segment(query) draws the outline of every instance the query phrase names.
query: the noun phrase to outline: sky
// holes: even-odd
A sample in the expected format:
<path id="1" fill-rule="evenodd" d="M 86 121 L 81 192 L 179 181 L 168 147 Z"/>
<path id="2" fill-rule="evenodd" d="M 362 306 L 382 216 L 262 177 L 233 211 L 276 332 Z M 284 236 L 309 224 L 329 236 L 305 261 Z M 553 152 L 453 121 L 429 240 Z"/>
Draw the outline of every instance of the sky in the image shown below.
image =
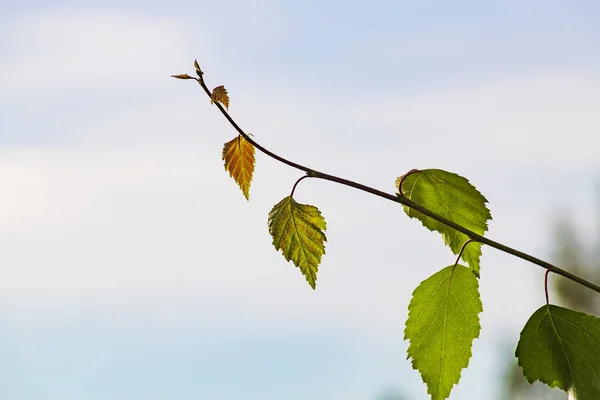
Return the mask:
<path id="1" fill-rule="evenodd" d="M 230 93 L 230 114 L 265 147 L 297 162 L 393 193 L 395 178 L 414 168 L 441 168 L 467 177 L 488 198 L 492 216 L 488 237 L 548 260 L 555 214 L 569 213 L 587 241 L 596 240 L 594 190 L 600 168 L 600 5 L 591 1 L 453 2 L 359 1 L 250 2 L 0 1 L 0 6 L 0 240 L 0 398 L 13 400 L 130 399 L 279 399 L 352 400 L 373 399 L 382 391 L 397 391 L 409 399 L 427 399 L 425 385 L 407 360 L 403 329 L 411 294 L 419 282 L 455 260 L 440 238 L 406 217 L 400 205 L 324 181 L 304 180 L 297 189 L 295 199 L 319 207 L 328 222 L 326 254 L 320 266 L 316 291 L 311 290 L 298 270 L 273 249 L 267 228 L 267 212 L 287 194 L 300 173 L 259 154 L 249 203 L 223 169 L 220 149 L 236 134 L 195 83 L 170 79 L 170 74 L 193 73 L 193 59 L 198 59 L 209 87 L 224 85 Z M 494 398 L 501 392 L 503 369 L 512 356 L 522 325 L 543 302 L 543 270 L 484 246 L 480 285 L 483 307 L 481 336 L 474 341 L 473 356 L 450 399 Z"/>

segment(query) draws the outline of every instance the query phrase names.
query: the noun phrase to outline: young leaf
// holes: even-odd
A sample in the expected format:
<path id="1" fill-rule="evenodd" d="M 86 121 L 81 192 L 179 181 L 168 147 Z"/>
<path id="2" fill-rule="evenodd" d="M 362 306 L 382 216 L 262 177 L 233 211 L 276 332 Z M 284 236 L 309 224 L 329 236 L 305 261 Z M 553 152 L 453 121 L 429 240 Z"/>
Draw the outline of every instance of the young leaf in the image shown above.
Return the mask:
<path id="1" fill-rule="evenodd" d="M 201 80 L 202 78 L 203 72 L 201 71 L 198 63 L 197 60 L 194 60 L 194 67 L 196 71 L 196 73 Z"/>
<path id="2" fill-rule="evenodd" d="M 402 182 L 402 191 L 405 196 L 435 213 L 481 235 L 488 229 L 487 221 L 491 219 L 491 214 L 486 205 L 487 199 L 465 178 L 452 173 L 437 169 L 427 169 L 409 173 Z M 458 254 L 464 242 L 469 239 L 466 235 L 447 226 L 408 207 L 404 206 L 404 210 L 409 217 L 419 219 L 426 228 L 440 232 L 446 245 L 450 247 L 454 254 Z M 461 257 L 479 277 L 481 249 L 481 243 L 469 243 L 465 248 Z M 402 177 L 396 179 L 396 188 L 400 183 Z"/>
<path id="3" fill-rule="evenodd" d="M 428 388 L 428 392 L 433 400 L 442 400 L 448 398 L 454 384 L 458 383 L 462 369 L 467 367 L 471 356 L 472 341 L 480 334 L 479 313 L 483 311 L 478 288 L 478 280 L 469 268 L 459 265 L 455 267 L 452 265 L 441 270 L 425 280 L 415 289 L 409 307 L 409 315 L 406 322 L 405 339 L 411 340 L 408 350 L 408 358 L 412 358 L 413 368 L 419 371 Z"/>
<path id="4" fill-rule="evenodd" d="M 273 244 L 277 250 L 281 250 L 286 260 L 291 261 L 299 268 L 311 287 L 315 290 L 318 266 L 325 251 L 326 235 L 325 237 L 326 223 L 319 210 L 315 206 L 298 203 L 289 195 L 272 208 L 269 214 L 268 221 L 269 232 L 273 238 Z"/>
<path id="5" fill-rule="evenodd" d="M 179 74 L 175 75 L 171 75 L 171 77 L 179 79 L 197 79 L 193 77 L 192 77 L 187 74 Z"/>
<path id="6" fill-rule="evenodd" d="M 228 108 L 229 102 L 229 98 L 227 92 L 227 90 L 223 87 L 225 86 L 218 86 L 213 89 L 211 96 L 211 105 L 215 102 L 220 102 L 227 110 Z"/>
<path id="7" fill-rule="evenodd" d="M 224 144 L 222 155 L 223 162 L 226 170 L 239 186 L 247 200 L 249 200 L 249 191 L 253 175 L 255 163 L 255 149 L 253 145 L 246 140 L 241 134 L 232 140 Z"/>
<path id="8" fill-rule="evenodd" d="M 600 318 L 553 305 L 543 305 L 529 319 L 522 330 L 516 352 L 516 356 L 525 376 L 530 383 L 538 380 L 552 387 L 558 387 L 566 392 L 570 391 L 577 400 L 595 400 L 600 399 Z"/>

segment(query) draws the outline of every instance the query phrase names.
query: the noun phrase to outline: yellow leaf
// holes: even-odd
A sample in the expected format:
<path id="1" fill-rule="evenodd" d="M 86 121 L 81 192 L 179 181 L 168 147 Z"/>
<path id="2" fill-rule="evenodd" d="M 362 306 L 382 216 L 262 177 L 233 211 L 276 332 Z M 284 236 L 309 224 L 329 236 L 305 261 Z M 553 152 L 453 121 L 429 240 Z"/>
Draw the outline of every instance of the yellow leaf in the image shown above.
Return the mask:
<path id="1" fill-rule="evenodd" d="M 239 186 L 247 200 L 249 200 L 249 191 L 254 170 L 255 160 L 255 147 L 240 135 L 228 142 L 224 144 L 222 156 L 226 170 Z"/>
<path id="2" fill-rule="evenodd" d="M 211 104 L 215 102 L 220 102 L 227 110 L 228 108 L 229 102 L 229 98 L 227 92 L 227 90 L 222 85 L 214 88 L 211 95 Z"/>

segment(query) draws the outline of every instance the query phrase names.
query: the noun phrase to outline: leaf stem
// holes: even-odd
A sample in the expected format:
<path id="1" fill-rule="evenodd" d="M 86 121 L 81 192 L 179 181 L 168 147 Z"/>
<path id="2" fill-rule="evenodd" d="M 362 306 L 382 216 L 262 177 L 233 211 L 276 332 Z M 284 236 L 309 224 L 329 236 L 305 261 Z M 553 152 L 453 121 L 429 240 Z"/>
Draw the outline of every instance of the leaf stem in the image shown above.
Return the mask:
<path id="1" fill-rule="evenodd" d="M 403 196 L 404 196 L 404 194 L 402 190 L 402 185 L 405 178 L 414 173 L 419 172 L 421 172 L 417 169 L 412 169 L 402 176 L 398 185 L 398 193 Z M 462 253 L 462 250 L 461 251 Z"/>
<path id="2" fill-rule="evenodd" d="M 454 266 L 458 265 L 458 261 L 459 262 L 463 252 L 467 245 L 474 241 L 471 239 L 469 239 L 465 241 L 461 247 L 460 251 L 459 252 L 455 263 Z"/>
<path id="3" fill-rule="evenodd" d="M 313 177 L 333 182 L 360 190 L 391 201 L 402 204 L 419 212 L 431 218 L 468 236 L 472 241 L 481 243 L 544 268 L 549 272 L 555 273 L 575 282 L 600 294 L 600 286 L 538 258 L 487 238 L 468 229 L 433 212 L 406 197 L 402 193 L 392 194 L 346 179 L 314 170 L 303 165 L 293 162 L 270 151 L 255 141 L 246 133 L 242 130 L 220 103 L 214 102 L 215 105 L 235 130 L 249 142 L 266 155 L 284 164 L 307 173 L 306 177 Z M 196 79 L 210 99 L 211 92 L 206 85 L 203 78 L 203 72 L 197 67 L 197 73 L 200 79 Z"/>
<path id="4" fill-rule="evenodd" d="M 548 269 L 545 273 L 544 282 L 545 296 L 546 300 L 546 304 L 549 305 L 549 301 L 548 284 L 548 276 L 551 271 L 549 270 Z"/>
<path id="5" fill-rule="evenodd" d="M 301 177 L 294 183 L 292 190 L 289 196 L 293 198 L 294 193 L 298 184 L 304 179 L 312 177 L 311 175 L 305 175 Z"/>

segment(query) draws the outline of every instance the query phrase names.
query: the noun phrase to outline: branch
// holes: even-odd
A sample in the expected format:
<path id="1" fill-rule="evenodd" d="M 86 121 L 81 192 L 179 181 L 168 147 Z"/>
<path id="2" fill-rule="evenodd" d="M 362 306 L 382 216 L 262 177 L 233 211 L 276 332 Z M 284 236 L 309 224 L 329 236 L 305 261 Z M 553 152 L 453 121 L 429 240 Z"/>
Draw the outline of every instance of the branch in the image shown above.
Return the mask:
<path id="1" fill-rule="evenodd" d="M 476 233 L 431 211 L 406 197 L 402 194 L 390 194 L 362 184 L 346 179 L 318 171 L 289 160 L 270 151 L 255 141 L 246 133 L 237 124 L 219 102 L 213 102 L 236 131 L 241 135 L 249 142 L 266 155 L 282 163 L 306 173 L 308 177 L 318 178 L 354 188 L 403 205 L 413 209 L 433 219 L 466 235 L 473 241 L 487 245 L 501 251 L 530 262 L 573 281 L 594 291 L 600 293 L 600 286 L 562 269 L 552 264 L 520 251 L 487 238 Z M 211 92 L 206 85 L 203 78 L 203 73 L 195 63 L 199 78 L 186 78 L 196 80 L 210 98 Z"/>

